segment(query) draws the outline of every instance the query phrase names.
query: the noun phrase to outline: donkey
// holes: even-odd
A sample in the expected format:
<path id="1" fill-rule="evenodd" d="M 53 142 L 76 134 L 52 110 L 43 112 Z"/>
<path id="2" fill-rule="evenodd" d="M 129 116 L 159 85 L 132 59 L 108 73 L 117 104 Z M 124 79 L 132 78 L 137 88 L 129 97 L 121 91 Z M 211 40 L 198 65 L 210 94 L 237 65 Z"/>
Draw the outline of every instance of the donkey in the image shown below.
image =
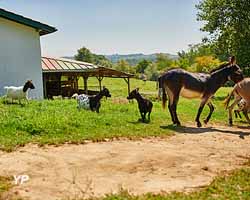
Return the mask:
<path id="1" fill-rule="evenodd" d="M 182 69 L 173 69 L 166 72 L 166 73 L 159 77 L 159 87 L 163 89 L 162 92 L 163 92 L 162 103 L 164 109 L 166 104 L 168 94 L 169 102 L 168 107 L 171 117 L 173 124 L 177 125 L 181 125 L 176 112 L 179 96 L 192 99 L 193 98 L 200 98 L 201 101 L 196 118 L 197 127 L 201 127 L 200 116 L 205 105 L 207 104 L 210 110 L 210 111 L 207 117 L 204 121 L 205 124 L 209 122 L 211 116 L 214 110 L 214 107 L 210 100 L 211 98 L 219 88 L 225 84 L 228 80 L 232 80 L 236 83 L 243 79 L 243 75 L 238 65 L 236 65 L 236 61 L 234 56 L 232 56 L 229 61 L 229 63 L 224 64 L 213 70 L 209 74 L 203 73 L 193 73 L 186 71 Z"/>
<path id="2" fill-rule="evenodd" d="M 148 121 L 150 121 L 150 116 L 152 109 L 153 105 L 151 101 L 142 97 L 139 93 L 139 88 L 137 88 L 128 94 L 130 95 L 126 98 L 129 99 L 136 99 L 138 103 L 139 110 L 142 118 L 142 121 L 145 122 L 147 112 L 148 114 Z"/>
<path id="3" fill-rule="evenodd" d="M 111 97 L 111 95 L 108 89 L 104 87 L 103 86 L 103 90 L 101 90 L 98 94 L 94 96 L 90 96 L 83 94 L 80 95 L 76 94 L 73 95 L 72 98 L 76 98 L 77 99 L 78 107 L 79 111 L 82 108 L 93 111 L 97 111 L 95 112 L 99 113 L 99 111 L 101 104 L 100 100 L 101 100 L 103 96 L 110 97 Z"/>
<path id="4" fill-rule="evenodd" d="M 249 108 L 248 109 L 250 102 L 250 78 L 244 78 L 243 80 L 236 84 L 231 92 L 224 102 L 226 107 L 229 111 L 229 125 L 233 125 L 232 116 L 232 111 L 235 105 L 236 105 L 243 100 L 245 101 L 245 107 L 242 111 L 248 122 L 249 124 L 250 122 L 250 120 L 248 116 L 248 112 Z M 229 103 L 232 95 L 235 99 L 233 103 L 229 106 Z"/>

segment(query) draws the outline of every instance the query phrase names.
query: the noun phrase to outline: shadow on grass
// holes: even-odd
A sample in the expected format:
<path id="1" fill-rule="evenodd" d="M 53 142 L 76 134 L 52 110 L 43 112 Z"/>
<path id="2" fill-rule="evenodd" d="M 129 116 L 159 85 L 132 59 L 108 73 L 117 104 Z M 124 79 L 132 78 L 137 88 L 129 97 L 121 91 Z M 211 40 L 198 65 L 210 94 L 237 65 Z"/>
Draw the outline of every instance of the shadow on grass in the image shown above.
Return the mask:
<path id="1" fill-rule="evenodd" d="M 27 104 L 22 103 L 20 104 L 19 102 L 15 101 L 12 102 L 4 100 L 4 101 L 1 102 L 5 105 L 10 105 L 8 106 L 15 105 L 21 105 L 19 106 L 23 107 Z"/>
<path id="2" fill-rule="evenodd" d="M 164 129 L 168 129 L 179 133 L 196 134 L 200 134 L 210 132 L 216 132 L 232 134 L 239 135 L 240 138 L 244 139 L 244 136 L 249 136 L 250 134 L 250 133 L 246 133 L 239 130 L 226 130 L 222 128 L 204 127 L 199 128 L 197 127 L 180 126 L 172 125 L 168 125 L 166 126 L 160 126 L 160 128 Z M 237 126 L 237 128 L 242 129 L 250 129 L 250 126 L 244 127 L 246 126 Z"/>
<path id="3" fill-rule="evenodd" d="M 128 123 L 135 124 L 135 125 L 138 124 L 149 124 L 150 122 L 151 121 L 146 119 L 144 122 L 143 122 L 141 118 L 140 118 L 136 121 L 132 121 L 134 122 L 128 121 Z"/>

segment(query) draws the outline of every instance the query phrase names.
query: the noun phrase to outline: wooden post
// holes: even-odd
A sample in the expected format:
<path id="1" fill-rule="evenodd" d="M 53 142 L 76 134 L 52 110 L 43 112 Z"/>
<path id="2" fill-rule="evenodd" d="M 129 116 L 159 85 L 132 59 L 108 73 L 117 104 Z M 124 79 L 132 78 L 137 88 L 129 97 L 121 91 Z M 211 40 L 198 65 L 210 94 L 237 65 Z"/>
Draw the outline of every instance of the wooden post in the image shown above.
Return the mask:
<path id="1" fill-rule="evenodd" d="M 43 93 L 44 97 L 42 98 L 47 98 L 47 78 L 46 73 L 43 73 Z"/>
<path id="2" fill-rule="evenodd" d="M 98 79 L 99 83 L 99 88 L 101 92 L 102 89 L 102 84 L 101 83 L 104 77 L 95 77 Z"/>
<path id="3" fill-rule="evenodd" d="M 87 84 L 88 76 L 83 76 L 84 86 L 84 90 L 85 94 L 88 94 L 88 88 Z"/>
<path id="4" fill-rule="evenodd" d="M 130 78 L 128 76 L 127 80 L 125 77 L 124 79 L 128 86 L 128 96 L 130 92 Z"/>

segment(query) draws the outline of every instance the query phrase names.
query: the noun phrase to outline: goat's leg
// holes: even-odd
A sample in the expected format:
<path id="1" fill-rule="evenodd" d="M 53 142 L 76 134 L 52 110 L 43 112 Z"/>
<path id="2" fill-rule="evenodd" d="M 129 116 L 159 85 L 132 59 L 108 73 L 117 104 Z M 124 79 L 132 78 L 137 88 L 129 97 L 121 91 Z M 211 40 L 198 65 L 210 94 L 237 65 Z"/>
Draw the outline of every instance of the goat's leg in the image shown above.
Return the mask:
<path id="1" fill-rule="evenodd" d="M 148 121 L 150 121 L 150 119 L 151 109 L 148 113 Z"/>
<path id="2" fill-rule="evenodd" d="M 235 118 L 238 118 L 239 112 L 238 110 L 234 110 Z"/>
<path id="3" fill-rule="evenodd" d="M 210 111 L 207 117 L 204 121 L 204 122 L 206 125 L 209 121 L 211 117 L 214 110 L 214 107 L 211 102 L 208 102 L 207 104 L 210 110 Z"/>
<path id="4" fill-rule="evenodd" d="M 146 114 L 145 112 L 142 112 L 142 121 L 145 122 Z"/>
<path id="5" fill-rule="evenodd" d="M 248 114 L 247 109 L 245 109 L 244 108 L 243 113 L 248 123 L 250 123 L 250 120 Z"/>
<path id="6" fill-rule="evenodd" d="M 238 118 L 238 116 L 241 120 L 242 118 L 239 110 L 234 110 L 235 118 Z"/>

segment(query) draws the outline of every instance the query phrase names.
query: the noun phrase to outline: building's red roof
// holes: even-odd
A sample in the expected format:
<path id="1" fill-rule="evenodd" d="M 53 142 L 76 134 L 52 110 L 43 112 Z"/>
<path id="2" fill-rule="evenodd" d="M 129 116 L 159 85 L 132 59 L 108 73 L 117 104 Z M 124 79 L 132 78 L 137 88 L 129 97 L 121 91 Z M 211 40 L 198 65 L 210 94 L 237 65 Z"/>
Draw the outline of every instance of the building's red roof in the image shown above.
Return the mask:
<path id="1" fill-rule="evenodd" d="M 42 65 L 42 69 L 43 73 L 64 72 L 66 73 L 71 72 L 76 72 L 88 73 L 89 76 L 94 76 L 96 75 L 106 77 L 132 77 L 135 75 L 124 72 L 109 68 L 98 66 L 90 63 L 73 60 L 70 59 L 60 58 L 42 57 L 41 63 Z"/>

